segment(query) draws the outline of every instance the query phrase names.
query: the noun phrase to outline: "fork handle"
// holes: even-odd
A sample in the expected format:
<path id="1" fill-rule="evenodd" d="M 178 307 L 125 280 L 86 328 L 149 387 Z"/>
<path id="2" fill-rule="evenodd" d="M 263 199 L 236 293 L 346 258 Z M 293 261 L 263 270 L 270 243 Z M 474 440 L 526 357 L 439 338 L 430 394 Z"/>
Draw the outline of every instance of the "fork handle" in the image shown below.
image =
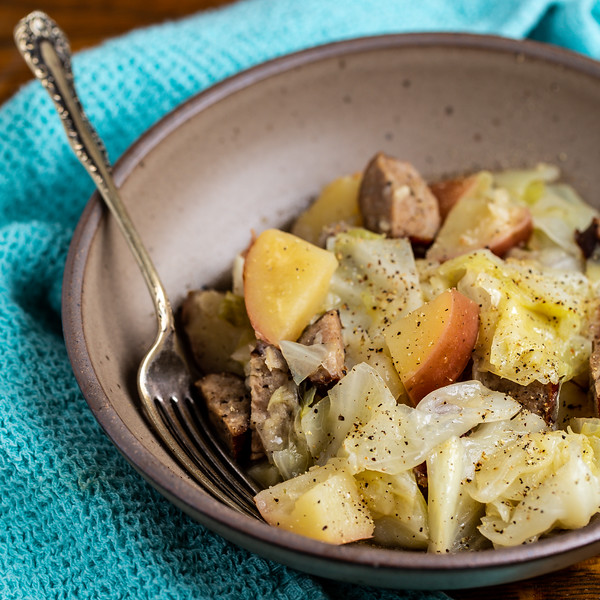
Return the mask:
<path id="1" fill-rule="evenodd" d="M 52 99 L 60 116 L 70 145 L 78 159 L 95 183 L 99 192 L 115 218 L 141 270 L 153 300 L 160 328 L 163 332 L 174 329 L 174 317 L 166 292 L 150 257 L 121 199 L 112 175 L 112 171 L 105 146 L 85 114 L 75 88 L 71 64 L 71 53 L 68 40 L 56 23 L 44 12 L 34 11 L 22 19 L 15 28 L 14 37 L 17 47 L 35 76 L 42 84 Z"/>

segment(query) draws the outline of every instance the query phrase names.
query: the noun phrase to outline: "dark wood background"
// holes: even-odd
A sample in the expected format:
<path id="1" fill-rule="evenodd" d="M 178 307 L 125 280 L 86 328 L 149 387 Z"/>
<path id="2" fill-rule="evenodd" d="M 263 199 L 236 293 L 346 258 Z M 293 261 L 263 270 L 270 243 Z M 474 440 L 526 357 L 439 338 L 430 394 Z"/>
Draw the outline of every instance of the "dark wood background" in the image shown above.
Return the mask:
<path id="1" fill-rule="evenodd" d="M 154 24 L 192 14 L 200 10 L 214 8 L 231 2 L 233 0 L 0 0 L 0 104 L 9 98 L 20 86 L 31 78 L 30 72 L 14 47 L 12 30 L 17 21 L 32 10 L 43 10 L 58 22 L 69 38 L 74 51 L 93 46 L 105 39 L 144 25 Z M 448 595 L 457 600 L 474 600 L 482 598 L 489 600 L 581 600 L 600 599 L 600 557 L 585 561 L 564 570 L 523 582 L 480 590 L 450 591 Z"/>
<path id="2" fill-rule="evenodd" d="M 106 38 L 115 36 L 141 26 L 153 24 L 186 16 L 204 9 L 214 8 L 231 2 L 233 0 L 0 0 L 0 103 L 4 102 L 25 82 L 31 78 L 31 73 L 14 47 L 12 31 L 16 23 L 24 16 L 34 10 L 42 10 L 49 14 L 61 27 L 69 38 L 73 51 L 94 46 Z"/>

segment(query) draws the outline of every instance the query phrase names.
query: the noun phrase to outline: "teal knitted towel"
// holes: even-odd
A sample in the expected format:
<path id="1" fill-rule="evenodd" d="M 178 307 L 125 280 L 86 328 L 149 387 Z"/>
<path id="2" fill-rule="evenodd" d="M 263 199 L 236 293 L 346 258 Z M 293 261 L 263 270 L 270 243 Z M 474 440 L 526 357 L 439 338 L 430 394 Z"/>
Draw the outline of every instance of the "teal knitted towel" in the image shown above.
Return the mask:
<path id="1" fill-rule="evenodd" d="M 137 599 L 266 598 L 290 599 L 446 598 L 441 592 L 396 592 L 359 587 L 317 579 L 263 559 L 229 543 L 191 520 L 148 486 L 122 458 L 95 422 L 74 380 L 61 335 L 60 312 L 61 277 L 68 244 L 78 218 L 92 191 L 92 184 L 71 153 L 49 100 L 38 83 L 29 84 L 0 108 L 0 457 L 0 598 L 133 598 Z M 490 33 L 555 42 L 600 59 L 600 0 L 455 0 L 244 0 L 225 8 L 135 32 L 75 56 L 74 70 L 85 107 L 114 161 L 147 127 L 189 96 L 240 70 L 283 53 L 348 37 L 396 32 L 445 30 Z"/>

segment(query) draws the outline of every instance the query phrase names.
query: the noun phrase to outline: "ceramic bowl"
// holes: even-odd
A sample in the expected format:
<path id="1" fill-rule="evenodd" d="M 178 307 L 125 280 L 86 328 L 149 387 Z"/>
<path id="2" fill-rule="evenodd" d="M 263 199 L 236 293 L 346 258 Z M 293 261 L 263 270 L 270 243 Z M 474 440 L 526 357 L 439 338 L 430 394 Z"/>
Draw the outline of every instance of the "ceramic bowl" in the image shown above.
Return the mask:
<path id="1" fill-rule="evenodd" d="M 154 260 L 175 307 L 190 289 L 224 283 L 234 255 L 248 244 L 250 232 L 287 224 L 326 183 L 339 175 L 359 171 L 378 150 L 412 162 L 429 180 L 481 168 L 496 169 L 533 165 L 541 161 L 555 163 L 589 202 L 599 201 L 600 177 L 600 63 L 545 45 L 486 37 L 445 34 L 415 34 L 358 39 L 315 48 L 255 67 L 201 93 L 164 118 L 127 151 L 114 169 L 124 200 Z M 144 420 L 137 397 L 134 377 L 141 359 L 154 338 L 156 327 L 152 305 L 142 278 L 113 220 L 107 216 L 97 196 L 91 197 L 76 231 L 66 266 L 63 309 L 65 337 L 76 376 L 93 413 L 117 448 L 154 487 L 194 518 L 227 539 L 265 557 L 320 576 L 365 584 L 402 588 L 465 588 L 518 580 L 561 568 L 600 551 L 600 523 L 517 548 L 447 555 L 375 548 L 367 544 L 332 546 L 277 529 L 233 511 L 205 494 L 171 457 Z"/>

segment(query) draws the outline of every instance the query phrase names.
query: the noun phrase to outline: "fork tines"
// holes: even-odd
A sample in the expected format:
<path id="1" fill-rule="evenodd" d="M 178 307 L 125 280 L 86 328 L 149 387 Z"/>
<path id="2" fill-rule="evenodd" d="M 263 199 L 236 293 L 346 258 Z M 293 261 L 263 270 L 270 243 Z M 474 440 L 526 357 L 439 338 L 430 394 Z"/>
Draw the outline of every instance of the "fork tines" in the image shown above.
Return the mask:
<path id="1" fill-rule="evenodd" d="M 169 430 L 189 457 L 206 477 L 210 483 L 198 481 L 206 491 L 219 500 L 224 501 L 224 497 L 229 500 L 228 505 L 253 518 L 262 519 L 252 499 L 260 489 L 241 469 L 227 453 L 212 433 L 205 417 L 190 394 L 181 398 L 172 396 L 167 400 L 155 396 L 155 404 Z"/>

